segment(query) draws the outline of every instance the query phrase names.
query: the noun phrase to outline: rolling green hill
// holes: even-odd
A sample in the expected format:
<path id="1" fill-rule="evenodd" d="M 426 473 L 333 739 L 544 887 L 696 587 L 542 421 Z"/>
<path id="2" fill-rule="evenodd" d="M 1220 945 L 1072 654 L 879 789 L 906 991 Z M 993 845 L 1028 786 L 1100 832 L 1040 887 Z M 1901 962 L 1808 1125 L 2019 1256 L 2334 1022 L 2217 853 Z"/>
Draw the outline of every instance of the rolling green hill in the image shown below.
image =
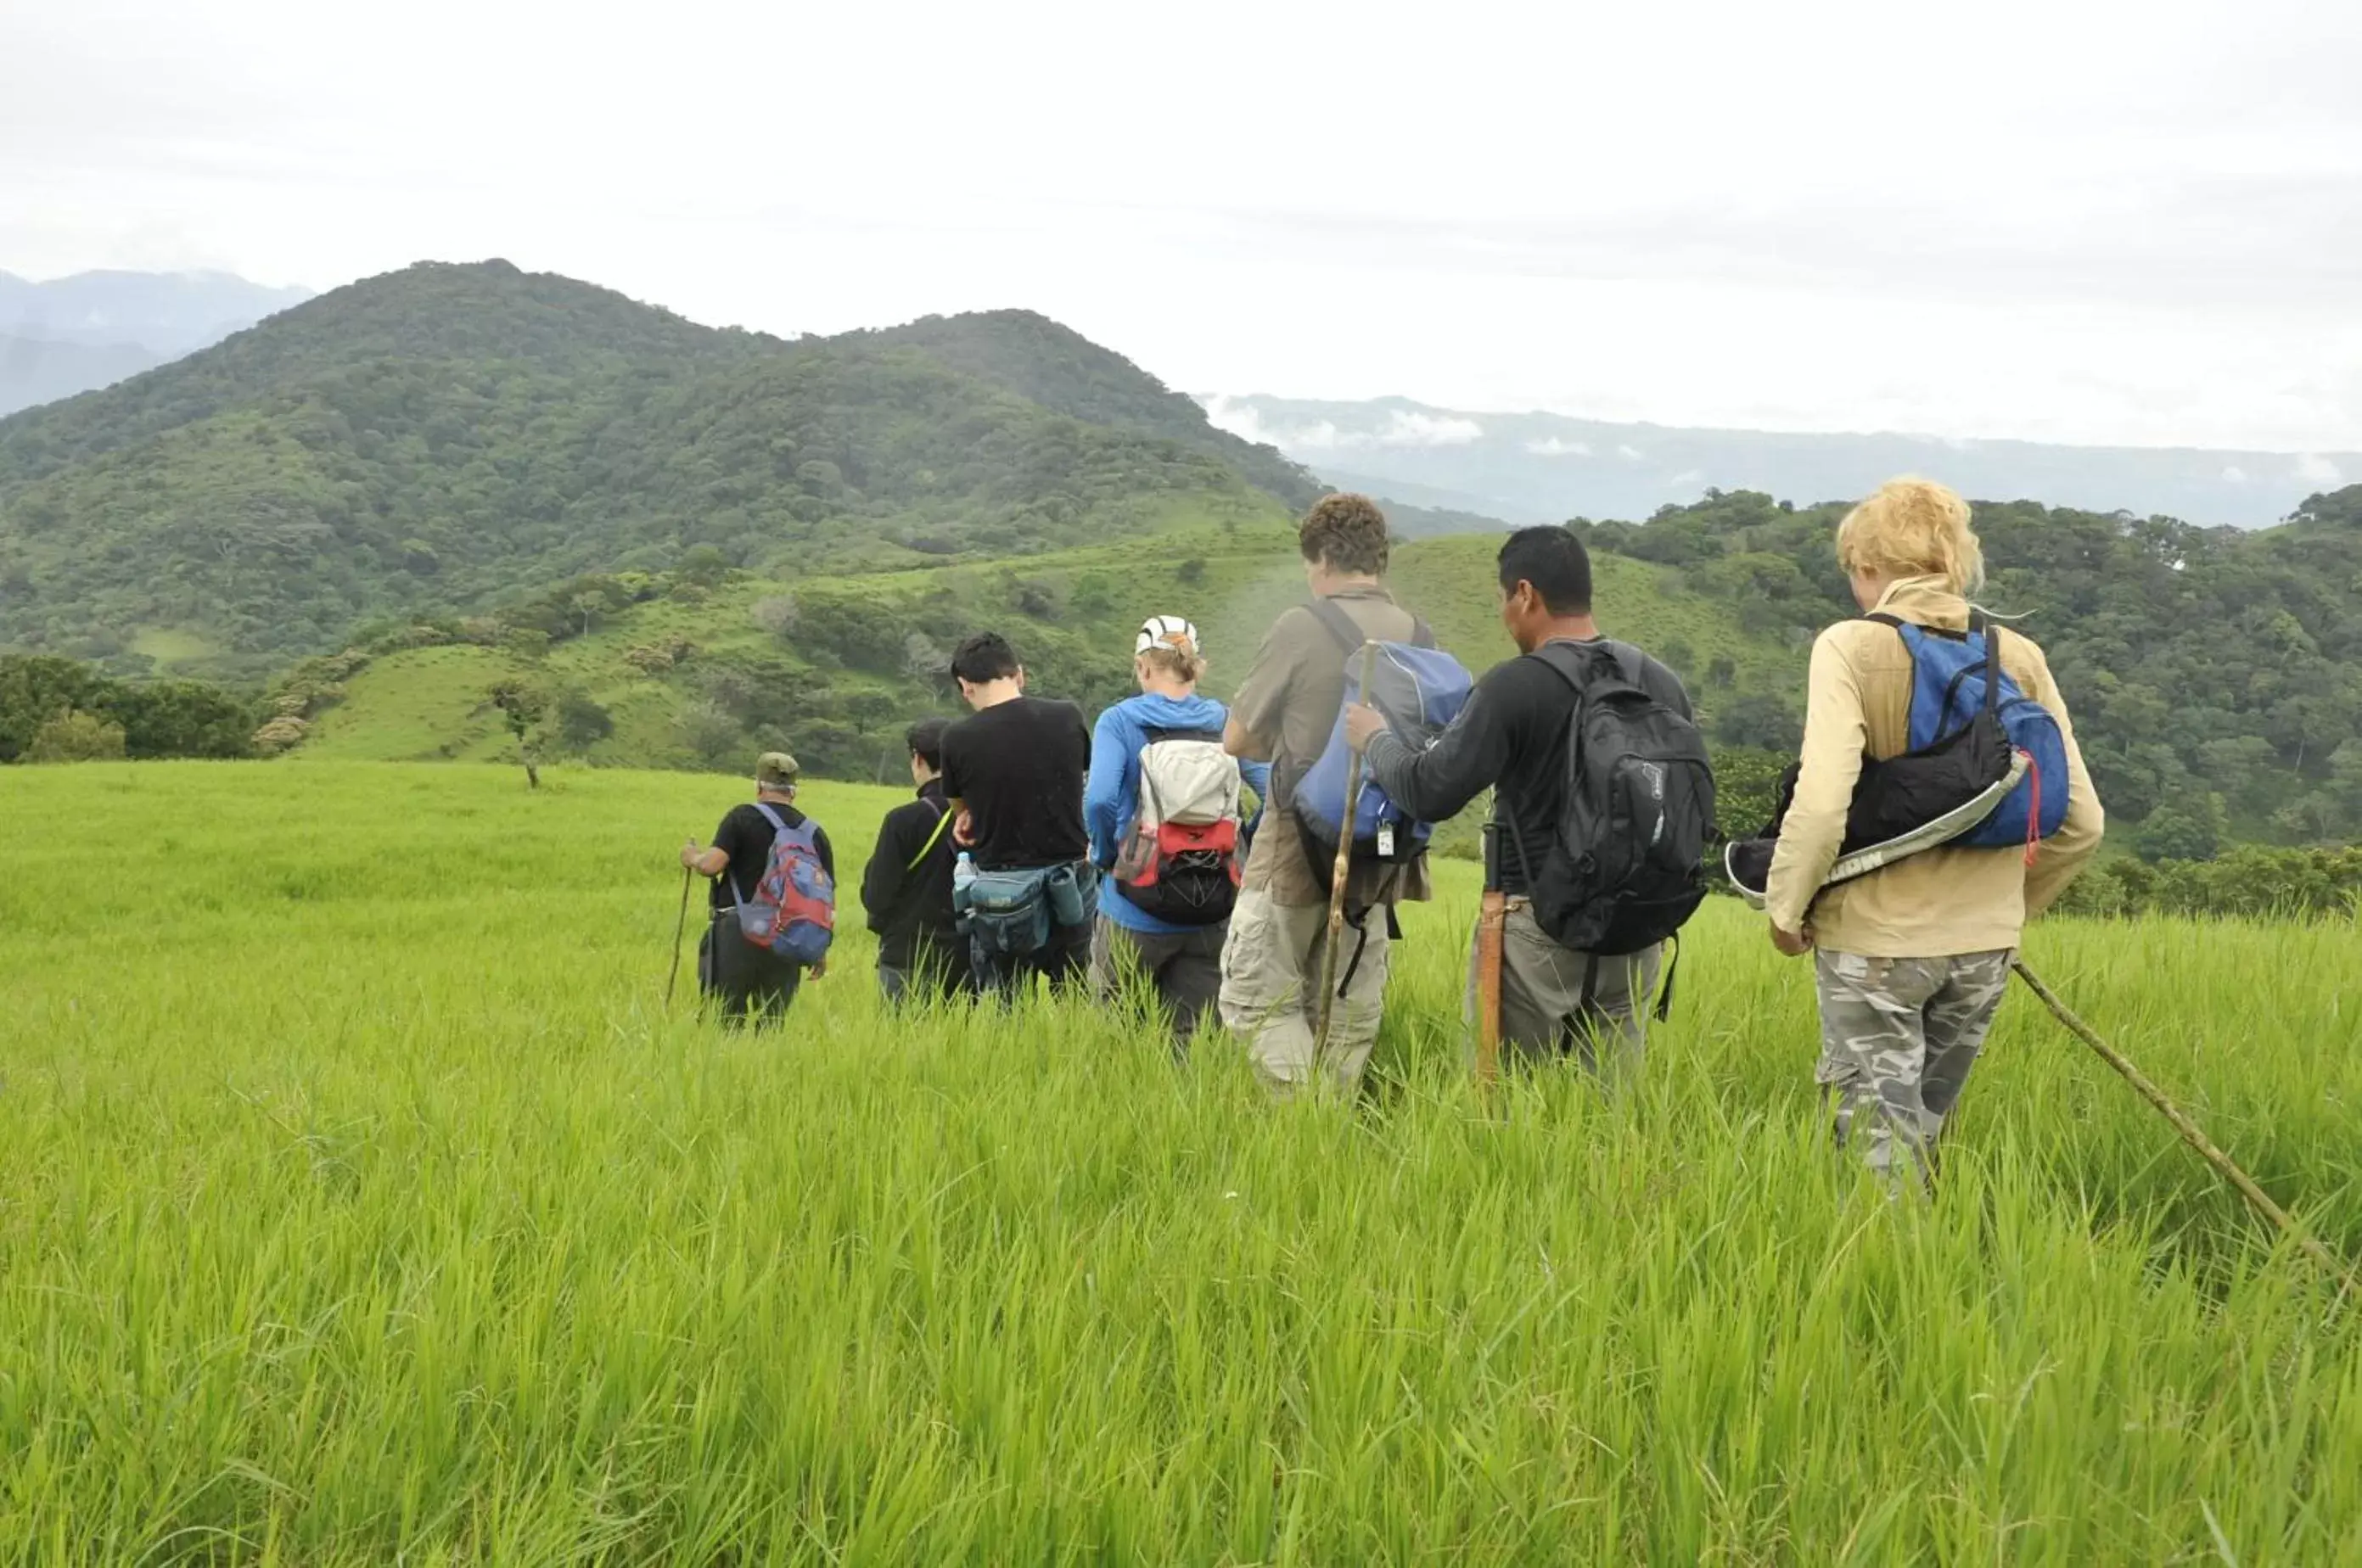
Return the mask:
<path id="1" fill-rule="evenodd" d="M 0 651 L 67 652 L 136 671 L 163 647 L 185 671 L 248 672 L 341 645 L 358 622 L 481 609 L 572 574 L 663 571 L 703 552 L 725 565 L 802 576 L 1039 553 L 1140 531 L 1184 514 L 1202 522 L 1270 521 L 1310 488 L 1300 469 L 1209 426 L 1198 408 L 1120 357 L 1041 319 L 1012 312 L 796 343 L 706 328 L 585 284 L 493 263 L 421 266 L 333 291 L 200 354 L 115 388 L 0 422 Z"/>
<path id="2" fill-rule="evenodd" d="M 899 775 L 900 731 L 913 717 L 957 708 L 942 669 L 956 640 L 977 627 L 999 627 L 1016 641 L 1036 693 L 1074 698 L 1092 711 L 1131 692 L 1130 646 L 1140 620 L 1150 613 L 1182 612 L 1198 621 L 1211 660 L 1206 689 L 1227 696 L 1273 619 L 1306 594 L 1291 536 L 1283 528 L 1264 526 L 1161 532 L 1154 553 L 1127 542 L 1007 562 L 786 583 L 743 574 L 687 602 L 666 596 L 633 605 L 546 647 L 451 643 L 381 653 L 339 679 L 337 698 L 316 713 L 299 755 L 332 759 L 514 758 L 517 745 L 488 696 L 501 683 L 523 683 L 546 700 L 545 751 L 605 764 L 741 768 L 754 750 L 782 745 L 825 776 L 885 779 Z M 1790 642 L 1749 633 L 1709 604 L 1681 597 L 1662 566 L 1607 556 L 1599 563 L 1598 606 L 1607 630 L 1659 651 L 1690 679 L 1710 730 L 1727 735 L 1760 707 L 1780 709 L 1802 678 L 1802 651 Z M 1440 642 L 1480 672 L 1511 652 L 1496 619 L 1493 536 L 1416 541 L 1398 551 L 1392 582 L 1399 597 L 1432 621 Z M 578 722 L 564 734 L 561 710 L 570 700 Z"/>

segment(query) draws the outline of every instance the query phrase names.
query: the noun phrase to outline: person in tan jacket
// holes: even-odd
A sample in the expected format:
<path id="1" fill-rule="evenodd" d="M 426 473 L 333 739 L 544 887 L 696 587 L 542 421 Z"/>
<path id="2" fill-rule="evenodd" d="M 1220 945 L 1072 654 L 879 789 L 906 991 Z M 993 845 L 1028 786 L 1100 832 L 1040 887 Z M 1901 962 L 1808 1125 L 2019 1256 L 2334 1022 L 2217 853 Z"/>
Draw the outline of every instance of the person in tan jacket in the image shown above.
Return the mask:
<path id="1" fill-rule="evenodd" d="M 2075 740 L 2067 708 L 2039 646 L 2012 630 L 1995 630 L 2003 673 L 2058 719 L 2069 762 L 2068 810 L 2061 827 L 2028 857 L 2022 850 L 1937 847 L 1826 890 L 1864 759 L 1888 760 L 1908 750 L 1915 663 L 1899 632 L 1880 621 L 1854 619 L 1825 630 L 1813 649 L 1800 775 L 1773 856 L 1764 900 L 1773 945 L 1787 957 L 1815 952 L 1824 1047 L 1816 1078 L 1835 1105 L 1835 1139 L 1891 1177 L 1907 1161 L 1924 1179 L 1933 1175 L 1936 1143 L 1988 1033 L 2025 921 L 2050 907 L 2096 851 L 2103 830 L 2103 810 Z M 1836 549 L 1861 609 L 1955 634 L 1970 627 L 1969 596 L 1982 587 L 1982 555 L 1966 501 L 1948 488 L 1923 479 L 1889 482 L 1845 517 Z"/>

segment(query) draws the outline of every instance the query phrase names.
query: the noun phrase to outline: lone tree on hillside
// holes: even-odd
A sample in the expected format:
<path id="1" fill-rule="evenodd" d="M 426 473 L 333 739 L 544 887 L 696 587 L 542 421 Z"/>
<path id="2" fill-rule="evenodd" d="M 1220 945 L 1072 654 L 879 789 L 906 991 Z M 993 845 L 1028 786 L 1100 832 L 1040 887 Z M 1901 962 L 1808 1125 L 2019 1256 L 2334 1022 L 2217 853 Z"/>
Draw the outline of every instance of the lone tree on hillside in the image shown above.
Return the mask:
<path id="1" fill-rule="evenodd" d="M 496 683 L 488 693 L 488 703 L 501 713 L 506 727 L 517 741 L 519 756 L 531 789 L 538 788 L 538 766 L 542 740 L 541 729 L 550 711 L 547 696 L 524 682 L 512 679 Z"/>

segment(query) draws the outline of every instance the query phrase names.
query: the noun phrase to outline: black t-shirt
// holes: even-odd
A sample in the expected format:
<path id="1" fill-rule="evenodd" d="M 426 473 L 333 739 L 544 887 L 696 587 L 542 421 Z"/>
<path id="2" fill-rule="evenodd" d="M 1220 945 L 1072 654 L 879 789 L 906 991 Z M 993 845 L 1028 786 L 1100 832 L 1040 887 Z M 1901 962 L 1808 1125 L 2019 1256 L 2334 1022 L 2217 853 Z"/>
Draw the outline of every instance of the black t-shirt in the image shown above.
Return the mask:
<path id="1" fill-rule="evenodd" d="M 716 828 L 712 845 L 728 854 L 731 860 L 723 876 L 711 880 L 710 895 L 712 906 L 716 912 L 731 908 L 755 893 L 767 868 L 775 831 L 756 805 L 748 802 L 731 808 Z M 824 870 L 834 879 L 833 850 L 824 830 L 816 828 L 813 835 L 817 854 Z M 797 828 L 807 820 L 805 815 L 791 806 L 771 803 L 769 807 L 788 828 Z"/>
<path id="2" fill-rule="evenodd" d="M 1076 704 L 1021 696 L 985 709 L 950 727 L 943 736 L 944 785 L 946 796 L 963 802 L 973 817 L 976 862 L 986 869 L 1028 869 L 1084 861 L 1089 852 L 1082 804 L 1090 752 L 1090 734 Z"/>
<path id="3" fill-rule="evenodd" d="M 1415 752 L 1389 735 L 1372 744 L 1368 753 L 1372 773 L 1394 801 L 1422 818 L 1438 821 L 1455 814 L 1489 785 L 1496 787 L 1496 808 L 1504 824 L 1496 840 L 1503 890 L 1513 894 L 1526 893 L 1529 882 L 1518 853 L 1520 839 L 1538 871 L 1555 839 L 1565 796 L 1568 732 L 1576 705 L 1575 687 L 1538 655 L 1507 659 L 1478 679 L 1461 714 L 1427 751 Z M 1686 718 L 1693 713 L 1686 691 L 1671 669 L 1624 643 L 1616 645 L 1639 657 L 1640 688 Z M 1605 666 L 1602 641 L 1566 645 L 1584 651 L 1580 673 Z M 1566 660 L 1563 651 L 1547 657 Z"/>

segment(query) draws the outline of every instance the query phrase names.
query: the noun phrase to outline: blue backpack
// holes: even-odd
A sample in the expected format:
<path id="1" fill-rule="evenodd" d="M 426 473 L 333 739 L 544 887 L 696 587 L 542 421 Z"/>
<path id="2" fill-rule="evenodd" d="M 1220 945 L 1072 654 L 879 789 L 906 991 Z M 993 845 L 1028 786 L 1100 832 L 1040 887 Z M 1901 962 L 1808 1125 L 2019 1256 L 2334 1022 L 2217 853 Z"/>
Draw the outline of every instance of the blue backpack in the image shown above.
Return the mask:
<path id="1" fill-rule="evenodd" d="M 1468 671 L 1452 656 L 1437 649 L 1426 623 L 1414 619 L 1413 642 L 1379 641 L 1368 702 L 1385 716 L 1396 734 L 1417 749 L 1451 723 L 1467 701 L 1473 682 Z M 1316 876 L 1325 883 L 1331 877 L 1339 840 L 1342 834 L 1352 758 L 1344 726 L 1344 711 L 1364 697 L 1360 689 L 1360 652 L 1367 639 L 1359 626 L 1332 602 L 1322 598 L 1310 607 L 1346 652 L 1345 683 L 1340 711 L 1327 747 L 1294 784 L 1291 795 L 1294 813 Z M 1407 866 L 1425 854 L 1434 826 L 1408 816 L 1366 777 L 1351 830 L 1352 861 Z"/>
<path id="2" fill-rule="evenodd" d="M 775 830 L 765 871 L 752 896 L 739 900 L 736 912 L 742 934 L 748 942 L 778 957 L 810 966 L 825 959 L 833 938 L 834 886 L 818 854 L 816 826 L 809 817 L 791 829 L 769 806 L 757 802 L 756 808 Z"/>
<path id="3" fill-rule="evenodd" d="M 1882 613 L 1868 618 L 1895 628 L 1912 656 L 1915 669 L 1908 741 L 1915 757 L 1948 749 L 1972 730 L 1994 726 L 2008 747 L 2028 758 L 2025 774 L 1986 818 L 1952 842 L 1976 848 L 2030 847 L 2059 831 L 2069 808 L 2069 771 L 2064 736 L 2054 715 L 2023 692 L 1998 662 L 1999 628 L 1989 627 L 1981 612 L 1971 612 L 1970 630 L 1965 635 L 1925 628 Z"/>

